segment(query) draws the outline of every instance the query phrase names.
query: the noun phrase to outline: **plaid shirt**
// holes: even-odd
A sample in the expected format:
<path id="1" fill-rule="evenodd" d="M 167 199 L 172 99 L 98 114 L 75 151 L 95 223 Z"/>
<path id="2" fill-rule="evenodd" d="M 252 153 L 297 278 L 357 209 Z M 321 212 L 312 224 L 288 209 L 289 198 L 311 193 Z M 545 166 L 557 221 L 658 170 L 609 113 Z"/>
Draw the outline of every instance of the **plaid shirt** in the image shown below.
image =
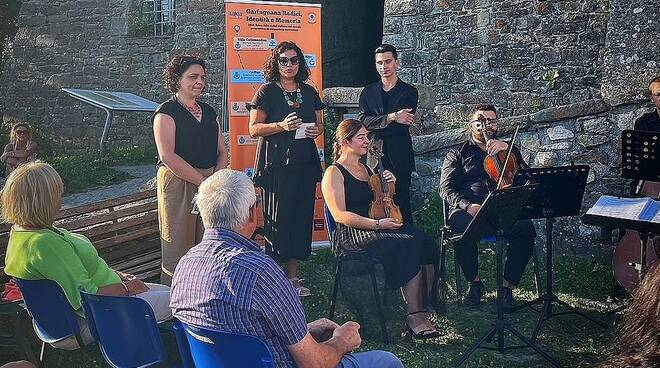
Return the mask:
<path id="1" fill-rule="evenodd" d="M 295 363 L 286 346 L 302 341 L 307 332 L 307 326 L 302 305 L 296 292 L 280 267 L 270 257 L 266 256 L 257 244 L 234 232 L 223 229 L 207 229 L 201 243 L 189 250 L 179 262 L 173 276 L 170 305 L 174 316 L 183 322 L 204 327 L 256 336 L 265 342 L 273 355 L 277 367 L 296 367 Z"/>

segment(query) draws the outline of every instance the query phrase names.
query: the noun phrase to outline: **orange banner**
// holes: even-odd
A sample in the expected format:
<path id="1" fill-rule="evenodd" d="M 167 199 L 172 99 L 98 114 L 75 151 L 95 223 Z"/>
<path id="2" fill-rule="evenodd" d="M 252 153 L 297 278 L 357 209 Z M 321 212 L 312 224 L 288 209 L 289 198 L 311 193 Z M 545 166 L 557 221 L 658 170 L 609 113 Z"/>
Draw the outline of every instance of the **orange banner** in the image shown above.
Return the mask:
<path id="1" fill-rule="evenodd" d="M 302 49 L 311 73 L 308 83 L 321 94 L 322 90 L 321 25 L 321 4 L 312 4 L 241 0 L 225 0 L 225 28 L 226 42 L 225 47 L 227 104 L 231 159 L 230 166 L 236 170 L 243 170 L 250 178 L 254 173 L 254 163 L 257 139 L 250 137 L 248 128 L 249 114 L 246 105 L 265 81 L 263 73 L 264 64 L 277 44 L 283 41 L 293 41 Z M 314 217 L 313 238 L 315 242 L 328 241 L 323 218 L 323 200 L 318 186 Z M 323 163 L 323 135 L 316 139 L 319 156 Z"/>

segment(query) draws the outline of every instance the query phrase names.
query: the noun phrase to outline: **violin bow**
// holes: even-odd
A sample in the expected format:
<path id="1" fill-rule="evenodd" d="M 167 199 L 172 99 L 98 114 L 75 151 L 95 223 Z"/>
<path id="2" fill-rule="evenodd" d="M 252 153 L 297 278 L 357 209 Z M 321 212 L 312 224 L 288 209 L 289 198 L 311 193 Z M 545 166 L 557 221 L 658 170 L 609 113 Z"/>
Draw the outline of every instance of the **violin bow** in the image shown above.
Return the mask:
<path id="1" fill-rule="evenodd" d="M 511 155 L 514 142 L 515 142 L 519 129 L 519 125 L 517 125 L 513 136 L 511 142 L 507 151 L 507 155 L 504 163 L 503 164 L 499 179 L 496 188 L 499 188 L 501 183 L 503 179 L 504 174 L 506 170 L 507 164 Z"/>

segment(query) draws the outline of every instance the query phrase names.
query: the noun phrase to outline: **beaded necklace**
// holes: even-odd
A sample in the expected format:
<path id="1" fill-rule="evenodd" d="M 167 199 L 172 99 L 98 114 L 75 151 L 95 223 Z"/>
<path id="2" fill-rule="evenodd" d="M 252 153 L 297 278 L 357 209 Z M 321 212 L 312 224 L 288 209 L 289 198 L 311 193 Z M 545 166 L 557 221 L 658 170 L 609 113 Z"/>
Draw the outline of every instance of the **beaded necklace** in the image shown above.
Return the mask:
<path id="1" fill-rule="evenodd" d="M 196 118 L 196 120 L 201 121 L 202 117 L 202 110 L 200 105 L 199 105 L 196 100 L 192 106 L 188 106 L 188 105 L 180 101 L 177 94 L 176 98 L 177 102 L 182 106 Z"/>
<path id="2" fill-rule="evenodd" d="M 278 86 L 280 87 L 283 92 L 284 97 L 286 102 L 288 106 L 295 108 L 299 108 L 303 102 L 302 95 L 301 91 L 297 83 L 296 86 L 296 90 L 291 92 L 286 91 L 282 84 L 278 82 Z M 295 100 L 292 99 L 292 97 L 295 93 Z"/>

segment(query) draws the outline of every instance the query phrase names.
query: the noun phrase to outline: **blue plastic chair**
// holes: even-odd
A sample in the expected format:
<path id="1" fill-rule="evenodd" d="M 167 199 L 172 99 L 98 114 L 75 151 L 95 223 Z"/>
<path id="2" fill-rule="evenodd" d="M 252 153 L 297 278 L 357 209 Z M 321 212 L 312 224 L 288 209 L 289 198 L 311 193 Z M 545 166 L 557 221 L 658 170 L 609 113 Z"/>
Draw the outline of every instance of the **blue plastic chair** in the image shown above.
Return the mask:
<path id="1" fill-rule="evenodd" d="M 40 280 L 28 280 L 15 278 L 17 284 L 23 296 L 24 301 L 28 311 L 32 318 L 35 332 L 42 342 L 41 352 L 39 360 L 43 361 L 46 344 L 50 344 L 62 341 L 74 336 L 80 347 L 84 346 L 81 336 L 77 318 L 62 289 L 56 282 L 44 279 Z"/>
<path id="2" fill-rule="evenodd" d="M 188 343 L 188 347 L 195 367 L 200 368 L 240 368 L 244 367 L 257 368 L 274 368 L 275 366 L 271 352 L 263 341 L 254 336 L 236 333 L 232 333 L 194 326 L 175 320 L 175 326 L 179 325 L 179 329 L 175 329 L 175 333 L 181 334 L 182 329 Z M 177 342 L 181 338 L 177 337 Z"/>
<path id="3" fill-rule="evenodd" d="M 93 336 L 98 341 L 101 352 L 107 363 L 116 368 L 143 367 L 148 367 L 158 364 L 173 366 L 168 361 L 166 352 L 153 311 L 147 302 L 139 298 L 134 297 L 99 295 L 81 291 L 82 303 L 86 318 Z"/>
<path id="4" fill-rule="evenodd" d="M 336 223 L 328 207 L 324 203 L 324 216 L 327 230 L 332 249 L 336 256 L 336 260 L 335 277 L 328 319 L 332 320 L 334 317 L 340 280 L 341 280 L 342 266 L 343 262 L 348 260 L 355 259 L 360 260 L 368 266 L 372 282 L 372 286 L 381 329 L 381 335 L 382 339 L 385 344 L 389 344 L 389 338 L 387 330 L 385 316 L 382 304 L 386 304 L 386 297 L 387 293 L 383 291 L 383 303 L 381 303 L 380 292 L 379 294 L 375 272 L 375 265 L 378 261 L 362 251 L 353 251 L 349 252 L 343 251 L 334 234 L 336 227 Z"/>

